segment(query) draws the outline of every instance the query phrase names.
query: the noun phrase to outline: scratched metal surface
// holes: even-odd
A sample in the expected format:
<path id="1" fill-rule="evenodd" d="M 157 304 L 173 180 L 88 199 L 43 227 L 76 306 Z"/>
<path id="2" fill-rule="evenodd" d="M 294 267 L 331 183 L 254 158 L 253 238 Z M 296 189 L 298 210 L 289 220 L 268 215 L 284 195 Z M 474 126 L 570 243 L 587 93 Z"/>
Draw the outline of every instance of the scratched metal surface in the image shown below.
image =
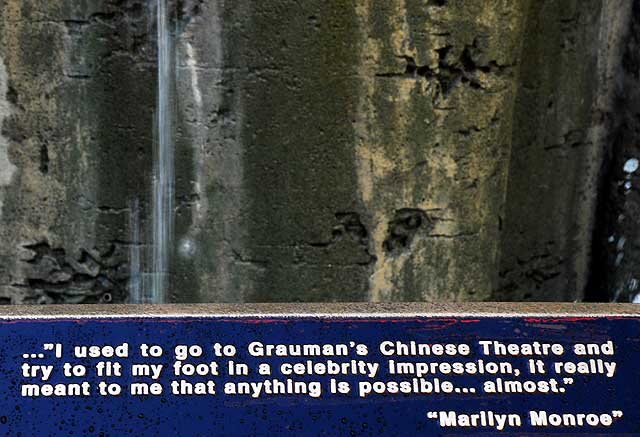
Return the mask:
<path id="1" fill-rule="evenodd" d="M 640 435 L 640 384 L 635 363 L 640 362 L 640 314 L 635 305 L 512 305 L 504 304 L 448 305 L 403 304 L 397 305 L 221 305 L 153 306 L 13 307 L 0 309 L 0 433 L 11 435 L 234 435 L 495 435 L 496 429 L 442 428 L 426 414 L 430 411 L 456 410 L 461 413 L 484 411 L 522 414 L 523 427 L 504 430 L 500 435 Z M 160 344 L 166 351 L 162 358 L 142 360 L 136 353 L 122 363 L 162 363 L 170 367 L 175 360 L 171 349 L 177 344 L 199 344 L 206 346 L 218 342 L 238 345 L 237 360 L 254 367 L 261 362 L 271 363 L 276 370 L 280 363 L 305 361 L 304 357 L 253 358 L 246 353 L 246 345 L 252 341 L 275 344 L 332 344 L 353 341 L 369 345 L 370 354 L 365 357 L 332 358 L 336 361 L 355 359 L 384 362 L 375 345 L 386 339 L 427 343 L 475 343 L 479 338 L 519 343 L 537 340 L 568 345 L 577 342 L 597 343 L 612 339 L 616 344 L 617 373 L 610 382 L 596 376 L 576 376 L 564 395 L 536 395 L 436 394 L 397 396 L 373 395 L 364 399 L 351 395 L 334 395 L 326 392 L 328 376 L 299 377 L 295 380 L 323 381 L 322 398 L 279 396 L 257 398 L 220 396 L 174 396 L 167 393 L 151 397 L 116 397 L 20 398 L 20 366 L 24 361 L 41 364 L 55 363 L 49 352 L 44 359 L 23 360 L 22 353 L 42 352 L 43 343 L 61 343 L 67 345 L 141 344 Z M 624 414 L 611 428 L 541 429 L 528 425 L 526 412 L 536 409 L 564 412 L 604 412 L 623 409 Z M 485 377 L 426 375 L 454 382 L 458 387 L 478 387 Z M 70 358 L 70 350 L 65 348 L 63 361 L 91 365 L 99 360 Z M 375 380 L 402 380 L 399 375 L 389 376 L 383 368 Z M 216 359 L 207 347 L 204 357 L 189 362 L 208 362 Z M 129 376 L 106 379 L 126 385 L 135 381 Z M 48 383 L 78 382 L 55 374 Z M 188 378 L 194 381 L 228 381 L 228 377 Z M 525 368 L 525 357 L 508 359 L 517 367 Z M 167 372 L 159 379 L 167 388 L 174 375 Z M 354 385 L 365 377 L 340 377 Z M 401 359 L 405 361 L 435 361 L 426 357 Z M 481 358 L 479 349 L 474 344 L 472 359 Z M 461 358 L 442 358 L 437 361 L 467 361 Z M 254 374 L 244 380 L 253 381 L 265 379 Z M 86 379 L 95 384 L 98 379 L 91 375 Z M 273 377 L 285 379 L 275 371 Z M 329 357 L 314 360 L 325 362 Z"/>

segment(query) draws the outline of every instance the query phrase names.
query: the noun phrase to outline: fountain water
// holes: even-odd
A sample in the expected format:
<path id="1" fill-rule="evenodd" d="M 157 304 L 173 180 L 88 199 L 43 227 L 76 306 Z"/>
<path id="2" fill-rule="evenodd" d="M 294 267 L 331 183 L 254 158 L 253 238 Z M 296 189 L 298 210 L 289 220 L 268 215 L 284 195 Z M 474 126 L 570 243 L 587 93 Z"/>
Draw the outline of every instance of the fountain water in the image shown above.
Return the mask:
<path id="1" fill-rule="evenodd" d="M 157 0 L 157 29 L 158 63 L 157 131 L 156 148 L 154 155 L 154 174 L 152 203 L 152 244 L 150 286 L 145 292 L 145 303 L 161 303 L 167 300 L 169 264 L 173 230 L 174 176 L 173 115 L 172 107 L 173 101 L 173 51 L 170 27 L 171 23 L 170 0 Z"/>
<path id="2" fill-rule="evenodd" d="M 132 201 L 130 203 L 130 216 L 129 225 L 131 232 L 130 257 L 130 268 L 129 291 L 129 302 L 136 304 L 143 303 L 144 299 L 142 292 L 143 288 L 142 283 L 140 255 L 140 228 L 139 213 L 140 209 L 139 204 L 139 200 L 137 197 Z"/>

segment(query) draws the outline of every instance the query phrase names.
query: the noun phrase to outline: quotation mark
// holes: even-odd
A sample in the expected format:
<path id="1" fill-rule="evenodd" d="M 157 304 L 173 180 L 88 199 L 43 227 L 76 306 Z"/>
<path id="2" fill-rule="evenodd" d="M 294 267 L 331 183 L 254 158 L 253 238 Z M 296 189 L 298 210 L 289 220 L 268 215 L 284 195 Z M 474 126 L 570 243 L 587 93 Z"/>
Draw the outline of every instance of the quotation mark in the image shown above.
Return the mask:
<path id="1" fill-rule="evenodd" d="M 56 358 L 62 358 L 62 344 L 56 343 L 55 344 L 51 343 L 42 344 L 44 351 L 54 351 Z M 37 359 L 35 358 L 41 359 L 45 358 L 45 353 L 26 353 L 22 355 L 23 359 Z"/>

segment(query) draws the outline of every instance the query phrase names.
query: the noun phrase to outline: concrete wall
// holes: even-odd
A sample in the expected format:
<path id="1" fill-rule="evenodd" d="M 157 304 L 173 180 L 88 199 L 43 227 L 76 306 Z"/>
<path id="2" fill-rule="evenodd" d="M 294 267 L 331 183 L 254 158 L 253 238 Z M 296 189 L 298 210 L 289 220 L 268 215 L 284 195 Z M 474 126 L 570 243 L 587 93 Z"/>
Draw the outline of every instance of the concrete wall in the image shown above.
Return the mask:
<path id="1" fill-rule="evenodd" d="M 598 188 L 610 127 L 602 113 L 613 111 L 613 88 L 628 27 L 629 1 L 396 0 L 214 1 L 184 0 L 176 4 L 176 221 L 171 270 L 172 302 L 558 300 L 580 300 L 589 286 L 593 224 L 597 218 Z M 0 0 L 0 115 L 3 127 L 0 139 L 0 294 L 5 303 L 125 301 L 130 290 L 132 256 L 141 255 L 143 272 L 150 245 L 149 223 L 156 89 L 153 2 L 130 0 Z"/>

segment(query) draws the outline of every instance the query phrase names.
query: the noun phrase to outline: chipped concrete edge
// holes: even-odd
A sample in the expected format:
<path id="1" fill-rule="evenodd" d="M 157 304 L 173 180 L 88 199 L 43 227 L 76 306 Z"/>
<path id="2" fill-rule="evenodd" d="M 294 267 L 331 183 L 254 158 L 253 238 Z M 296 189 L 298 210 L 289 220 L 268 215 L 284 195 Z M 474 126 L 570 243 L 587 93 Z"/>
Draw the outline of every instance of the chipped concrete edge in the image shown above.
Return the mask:
<path id="1" fill-rule="evenodd" d="M 554 303 L 451 303 L 445 304 L 423 303 L 270 303 L 268 304 L 176 304 L 154 305 L 57 305 L 35 306 L 24 305 L 0 307 L 0 319 L 86 319 L 109 318 L 241 318 L 385 318 L 437 317 L 549 317 L 553 318 L 572 317 L 640 317 L 640 305 L 628 304 Z"/>

